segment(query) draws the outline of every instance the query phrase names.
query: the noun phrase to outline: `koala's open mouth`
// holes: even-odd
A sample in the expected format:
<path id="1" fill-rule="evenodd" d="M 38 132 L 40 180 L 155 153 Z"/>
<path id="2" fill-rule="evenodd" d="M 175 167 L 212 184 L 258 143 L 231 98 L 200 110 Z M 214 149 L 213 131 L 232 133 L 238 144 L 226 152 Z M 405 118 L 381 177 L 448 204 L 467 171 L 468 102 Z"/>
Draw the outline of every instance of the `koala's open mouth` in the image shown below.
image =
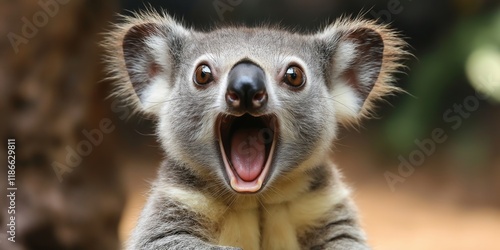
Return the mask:
<path id="1" fill-rule="evenodd" d="M 275 149 L 277 138 L 277 120 L 275 116 L 269 115 L 256 117 L 246 114 L 240 117 L 232 116 L 221 116 L 218 120 L 218 136 L 220 149 L 226 172 L 230 182 L 231 187 L 237 192 L 244 193 L 254 193 L 260 190 L 269 172 Z"/>

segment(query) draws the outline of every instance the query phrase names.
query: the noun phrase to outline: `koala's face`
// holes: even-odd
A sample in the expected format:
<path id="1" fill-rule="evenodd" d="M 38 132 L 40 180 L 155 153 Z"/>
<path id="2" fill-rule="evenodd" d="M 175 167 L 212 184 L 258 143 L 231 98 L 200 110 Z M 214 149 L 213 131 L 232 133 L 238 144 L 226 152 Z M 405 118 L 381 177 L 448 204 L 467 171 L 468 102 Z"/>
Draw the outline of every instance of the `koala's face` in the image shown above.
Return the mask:
<path id="1" fill-rule="evenodd" d="M 158 118 L 158 134 L 169 158 L 192 167 L 194 171 L 224 183 L 226 187 L 240 193 L 258 193 L 271 184 L 277 176 L 313 166 L 323 160 L 336 133 L 337 124 L 356 119 L 381 73 L 384 56 L 384 38 L 372 23 L 360 23 L 360 28 L 346 22 L 334 25 L 317 34 L 303 35 L 263 28 L 224 28 L 205 33 L 185 29 L 170 18 L 157 17 L 134 19 L 121 29 L 122 53 L 122 66 L 140 103 L 142 110 Z"/>

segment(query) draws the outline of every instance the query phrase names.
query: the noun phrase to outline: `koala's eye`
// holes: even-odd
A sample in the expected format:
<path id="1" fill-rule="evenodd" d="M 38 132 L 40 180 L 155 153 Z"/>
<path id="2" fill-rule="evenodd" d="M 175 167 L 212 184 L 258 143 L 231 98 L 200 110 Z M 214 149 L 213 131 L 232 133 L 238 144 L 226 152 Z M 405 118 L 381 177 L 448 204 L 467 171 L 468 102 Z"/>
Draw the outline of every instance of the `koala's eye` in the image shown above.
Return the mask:
<path id="1" fill-rule="evenodd" d="M 214 80 L 213 77 L 212 72 L 209 66 L 205 65 L 201 65 L 196 68 L 194 76 L 194 81 L 196 84 L 203 85 L 207 84 L 213 81 Z"/>
<path id="2" fill-rule="evenodd" d="M 293 87 L 301 87 L 305 82 L 305 75 L 301 69 L 299 67 L 295 66 L 290 66 L 286 71 L 284 77 L 284 82 L 289 85 Z"/>

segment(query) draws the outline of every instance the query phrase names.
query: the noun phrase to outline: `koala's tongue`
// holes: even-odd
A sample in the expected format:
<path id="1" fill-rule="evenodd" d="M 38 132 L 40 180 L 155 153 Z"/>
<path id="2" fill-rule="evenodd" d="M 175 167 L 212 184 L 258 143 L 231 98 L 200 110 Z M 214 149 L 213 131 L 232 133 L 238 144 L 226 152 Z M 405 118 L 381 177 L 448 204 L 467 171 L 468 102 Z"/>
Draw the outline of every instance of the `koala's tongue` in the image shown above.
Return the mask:
<path id="1" fill-rule="evenodd" d="M 264 168 L 265 160 L 265 145 L 258 139 L 259 131 L 257 128 L 246 128 L 236 130 L 233 135 L 231 141 L 231 162 L 235 170 L 240 178 L 245 181 L 252 181 L 256 179 Z"/>

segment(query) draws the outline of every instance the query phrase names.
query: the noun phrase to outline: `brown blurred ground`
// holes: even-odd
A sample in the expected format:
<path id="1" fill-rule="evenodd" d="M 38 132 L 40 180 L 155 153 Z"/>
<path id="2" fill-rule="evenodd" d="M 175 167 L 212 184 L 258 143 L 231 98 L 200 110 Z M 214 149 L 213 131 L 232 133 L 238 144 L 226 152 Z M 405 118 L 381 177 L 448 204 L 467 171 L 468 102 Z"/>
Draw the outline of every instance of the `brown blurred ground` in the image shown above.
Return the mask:
<path id="1" fill-rule="evenodd" d="M 398 185 L 395 192 L 391 192 L 383 175 L 384 172 L 377 167 L 373 151 L 366 148 L 366 139 L 360 134 L 354 132 L 345 136 L 339 141 L 335 160 L 343 171 L 346 179 L 353 189 L 354 197 L 361 213 L 363 225 L 367 233 L 371 246 L 377 250 L 500 250 L 500 205 L 488 202 L 500 196 L 500 190 L 471 190 L 463 183 L 447 179 L 434 178 L 435 172 L 429 171 L 433 169 L 437 163 L 433 162 L 418 170 L 403 184 Z M 149 181 L 154 180 L 159 158 L 129 159 L 123 161 L 126 167 L 123 176 L 127 184 L 128 200 L 120 226 L 120 236 L 123 242 L 127 239 L 147 196 Z M 441 156 L 432 156 L 430 162 Z M 387 168 L 394 170 L 397 166 Z"/>

